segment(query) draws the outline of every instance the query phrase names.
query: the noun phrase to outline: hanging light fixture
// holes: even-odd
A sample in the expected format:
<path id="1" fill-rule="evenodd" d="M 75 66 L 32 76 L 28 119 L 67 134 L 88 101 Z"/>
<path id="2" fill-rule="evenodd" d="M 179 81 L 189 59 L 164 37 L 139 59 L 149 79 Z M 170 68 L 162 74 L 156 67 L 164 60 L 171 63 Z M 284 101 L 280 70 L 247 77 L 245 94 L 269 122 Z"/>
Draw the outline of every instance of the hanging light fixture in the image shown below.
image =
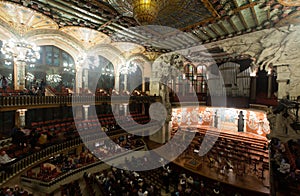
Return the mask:
<path id="1" fill-rule="evenodd" d="M 146 25 L 153 24 L 158 16 L 159 12 L 163 9 L 162 8 L 166 6 L 170 0 L 107 0 L 107 2 L 113 6 L 118 12 L 124 16 L 130 17 L 134 17 L 137 22 L 141 25 Z"/>
<path id="2" fill-rule="evenodd" d="M 159 0 L 133 0 L 132 3 L 133 11 L 133 15 L 136 20 L 142 25 L 146 25 L 151 24 L 154 22 L 157 17 L 160 10 L 160 4 Z"/>
<path id="3" fill-rule="evenodd" d="M 114 73 L 113 69 L 110 69 L 108 65 L 106 66 L 103 68 L 102 67 L 102 71 L 101 75 L 112 77 Z"/>
<path id="4" fill-rule="evenodd" d="M 16 62 L 24 62 L 30 65 L 35 64 L 38 59 L 40 58 L 40 54 L 39 52 L 40 48 L 33 44 L 27 43 L 25 40 L 17 41 L 10 39 L 12 40 L 7 41 L 3 41 L 3 45 L 2 46 L 1 51 L 4 55 L 5 59 L 12 59 Z"/>

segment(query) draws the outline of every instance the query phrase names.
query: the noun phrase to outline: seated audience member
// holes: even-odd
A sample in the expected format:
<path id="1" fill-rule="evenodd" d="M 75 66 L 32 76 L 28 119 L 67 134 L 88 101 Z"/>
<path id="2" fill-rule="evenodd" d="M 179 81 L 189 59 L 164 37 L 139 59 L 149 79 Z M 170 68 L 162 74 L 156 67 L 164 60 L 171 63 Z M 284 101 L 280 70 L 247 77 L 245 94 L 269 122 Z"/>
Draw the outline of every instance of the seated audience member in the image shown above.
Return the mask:
<path id="1" fill-rule="evenodd" d="M 14 160 L 14 158 L 10 158 L 6 153 L 7 152 L 3 150 L 2 152 L 1 150 L 0 159 L 0 164 L 6 164 Z"/>
<path id="2" fill-rule="evenodd" d="M 0 159 L 1 171 L 7 172 L 11 172 L 11 168 L 9 164 L 11 162 L 15 160 L 15 158 L 12 158 L 8 156 L 4 150 L 2 152 L 1 150 Z"/>
<path id="3" fill-rule="evenodd" d="M 42 145 L 46 144 L 47 140 L 47 134 L 43 133 L 42 132 L 38 140 L 38 144 L 41 146 L 44 146 Z"/>

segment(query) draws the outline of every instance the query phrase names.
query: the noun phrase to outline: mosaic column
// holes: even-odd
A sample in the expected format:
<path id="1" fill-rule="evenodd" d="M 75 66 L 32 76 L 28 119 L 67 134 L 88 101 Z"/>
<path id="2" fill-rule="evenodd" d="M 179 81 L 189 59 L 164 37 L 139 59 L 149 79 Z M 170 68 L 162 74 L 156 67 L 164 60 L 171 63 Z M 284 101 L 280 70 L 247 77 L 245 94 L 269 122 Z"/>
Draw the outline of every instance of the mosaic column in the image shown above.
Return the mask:
<path id="1" fill-rule="evenodd" d="M 16 121 L 15 123 L 17 127 L 25 127 L 26 125 L 26 119 L 25 121 L 26 113 L 27 109 L 18 109 L 16 112 Z"/>
<path id="2" fill-rule="evenodd" d="M 17 90 L 23 90 L 25 87 L 25 70 L 26 62 L 22 61 L 15 61 L 14 64 L 14 89 Z"/>

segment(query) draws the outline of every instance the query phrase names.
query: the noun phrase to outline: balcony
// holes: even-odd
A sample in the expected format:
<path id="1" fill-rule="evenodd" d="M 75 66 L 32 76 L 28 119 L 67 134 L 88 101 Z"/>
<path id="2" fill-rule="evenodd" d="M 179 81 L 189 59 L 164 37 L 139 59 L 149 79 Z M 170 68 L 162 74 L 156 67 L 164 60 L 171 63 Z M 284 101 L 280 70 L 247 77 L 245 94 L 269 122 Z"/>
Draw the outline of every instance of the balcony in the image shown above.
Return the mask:
<path id="1" fill-rule="evenodd" d="M 161 102 L 161 97 L 145 96 L 118 96 L 114 97 L 113 102 L 110 96 L 96 96 L 88 95 L 86 96 L 6 96 L 0 97 L 0 111 L 8 111 L 17 109 L 21 107 L 26 109 L 52 107 L 64 106 L 85 105 L 93 105 L 108 104 L 112 103 L 117 104 L 128 103 L 128 98 L 130 103 L 146 103 Z"/>

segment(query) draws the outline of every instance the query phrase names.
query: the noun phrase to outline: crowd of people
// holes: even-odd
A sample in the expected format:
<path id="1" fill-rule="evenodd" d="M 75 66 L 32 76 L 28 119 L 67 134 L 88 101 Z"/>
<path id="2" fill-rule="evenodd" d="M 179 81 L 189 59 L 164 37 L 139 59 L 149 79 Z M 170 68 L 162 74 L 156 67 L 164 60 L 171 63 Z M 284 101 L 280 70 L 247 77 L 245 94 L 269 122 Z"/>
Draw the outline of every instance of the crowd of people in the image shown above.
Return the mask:
<path id="1" fill-rule="evenodd" d="M 28 192 L 28 191 L 24 189 L 21 187 L 18 186 L 20 185 L 16 185 L 13 187 L 4 187 L 0 188 L 0 196 L 33 196 L 33 194 Z"/>
<path id="2" fill-rule="evenodd" d="M 97 158 L 92 155 L 89 151 L 85 151 L 78 154 L 70 154 L 72 155 L 60 154 L 50 159 L 43 163 L 38 167 L 31 169 L 27 172 L 27 177 L 34 178 L 44 181 L 50 181 L 68 172 L 86 165 L 93 163 L 97 161 Z M 38 172 L 33 172 L 36 171 Z"/>
<path id="3" fill-rule="evenodd" d="M 103 195 L 116 196 L 156 196 L 169 193 L 172 196 L 178 196 L 225 195 L 224 193 L 232 193 L 232 195 L 240 195 L 240 193 L 233 188 L 231 189 L 219 182 L 208 179 L 188 171 L 174 164 L 167 164 L 159 168 L 152 170 L 136 172 L 127 170 L 126 168 L 126 164 L 135 164 L 139 165 L 145 163 L 145 157 L 138 158 L 134 158 L 125 164 L 123 169 L 119 169 L 123 165 L 119 165 L 118 168 L 112 167 L 109 169 L 94 174 L 88 173 L 84 174 L 84 178 L 88 178 L 89 183 L 98 185 Z"/>
<path id="4" fill-rule="evenodd" d="M 123 170 L 112 167 L 111 169 L 107 170 L 94 174 L 85 174 L 87 178 L 89 178 L 91 182 L 97 184 L 105 195 L 118 196 L 147 196 L 155 196 L 160 195 L 160 191 L 150 181 L 145 179 L 141 176 L 138 173 L 126 170 Z"/>
<path id="5" fill-rule="evenodd" d="M 273 171 L 274 177 L 277 183 L 275 185 L 276 189 L 280 192 L 289 192 L 290 187 L 300 187 L 300 140 L 290 140 L 287 142 L 283 142 L 277 138 L 273 138 L 271 141 L 271 167 Z"/>

